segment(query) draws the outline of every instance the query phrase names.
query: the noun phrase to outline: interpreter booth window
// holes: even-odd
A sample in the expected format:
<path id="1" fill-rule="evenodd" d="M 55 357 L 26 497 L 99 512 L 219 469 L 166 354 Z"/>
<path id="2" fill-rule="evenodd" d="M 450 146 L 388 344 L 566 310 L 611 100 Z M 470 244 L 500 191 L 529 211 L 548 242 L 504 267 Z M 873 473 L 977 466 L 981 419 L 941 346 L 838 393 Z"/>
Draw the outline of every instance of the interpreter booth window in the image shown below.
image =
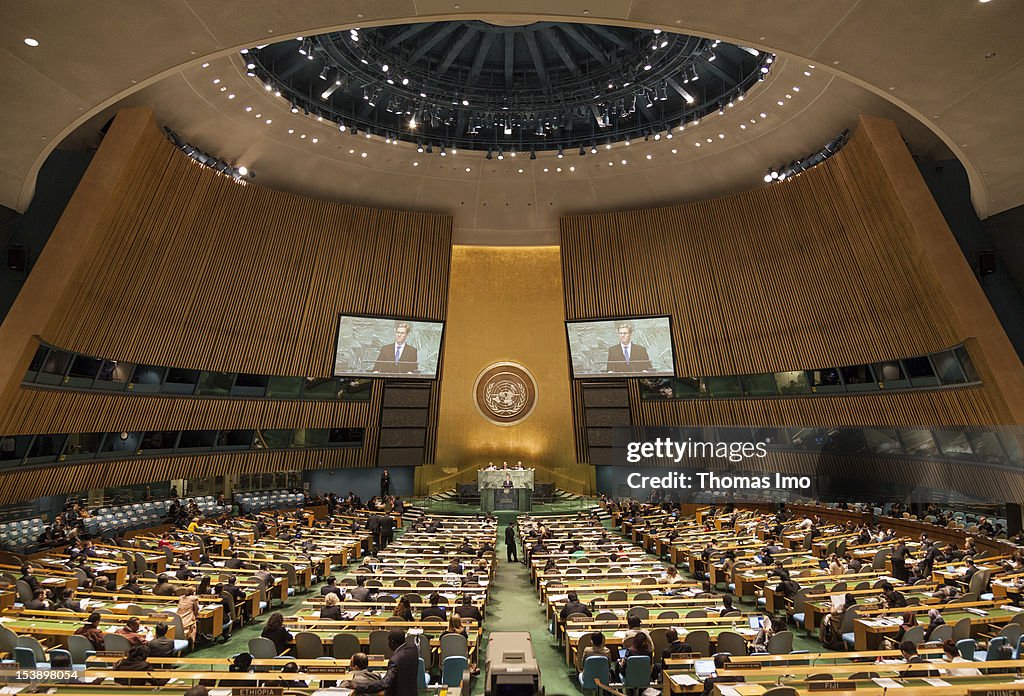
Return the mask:
<path id="1" fill-rule="evenodd" d="M 792 437 L 792 442 L 793 446 L 799 449 L 810 450 L 819 450 L 825 445 L 827 438 L 827 433 L 824 429 L 812 428 L 803 428 L 795 432 Z"/>
<path id="2" fill-rule="evenodd" d="M 210 430 L 186 430 L 181 432 L 180 438 L 177 446 L 178 451 L 208 451 L 213 449 L 216 438 L 216 431 Z"/>
<path id="3" fill-rule="evenodd" d="M 873 371 L 870 365 L 854 365 L 840 368 L 840 372 L 847 391 L 876 391 L 878 388 L 877 380 Z"/>
<path id="4" fill-rule="evenodd" d="M 738 376 L 718 376 L 705 378 L 708 391 L 713 397 L 736 397 L 743 396 L 743 392 Z"/>
<path id="5" fill-rule="evenodd" d="M 102 457 L 111 456 L 127 456 L 135 453 L 139 448 L 143 433 L 122 431 L 117 433 L 108 433 L 105 439 L 100 453 Z"/>
<path id="6" fill-rule="evenodd" d="M 230 450 L 243 450 L 250 449 L 253 443 L 254 435 L 254 430 L 225 430 L 219 432 L 217 438 L 217 449 L 221 450 L 225 449 Z"/>
<path id="7" fill-rule="evenodd" d="M 136 366 L 132 362 L 104 360 L 101 363 L 95 384 L 97 388 L 115 391 L 124 390 L 130 379 Z"/>
<path id="8" fill-rule="evenodd" d="M 346 400 L 365 401 L 369 400 L 372 390 L 372 380 L 366 379 L 341 379 L 339 385 L 339 398 Z"/>
<path id="9" fill-rule="evenodd" d="M 864 432 L 865 439 L 868 450 L 873 454 L 882 455 L 903 455 L 903 448 L 896 431 L 891 429 L 866 429 Z"/>
<path id="10" fill-rule="evenodd" d="M 908 376 L 912 386 L 916 387 L 935 386 L 939 385 L 939 380 L 927 355 L 919 357 L 910 358 L 903 361 Z"/>
<path id="11" fill-rule="evenodd" d="M 974 460 L 975 456 L 970 444 L 965 433 L 961 431 L 940 430 L 936 429 L 934 433 L 938 441 L 941 451 L 948 457 L 956 459 L 963 459 Z"/>
<path id="12" fill-rule="evenodd" d="M 886 388 L 900 388 L 909 386 L 910 384 L 899 361 L 887 361 L 874 364 L 874 371 L 880 383 Z"/>
<path id="13" fill-rule="evenodd" d="M 841 380 L 839 368 L 825 368 L 827 369 L 808 371 L 805 373 L 813 391 L 825 393 L 830 392 L 840 392 L 845 390 Z"/>
<path id="14" fill-rule="evenodd" d="M 1020 431 L 1015 432 L 1003 432 L 999 433 L 999 439 L 1012 464 L 1016 466 L 1024 466 L 1024 442 L 1021 438 Z"/>
<path id="15" fill-rule="evenodd" d="M 707 390 L 705 382 L 698 378 L 645 378 L 639 380 L 641 398 L 645 400 L 665 400 L 701 398 L 707 396 Z"/>
<path id="16" fill-rule="evenodd" d="M 91 459 L 95 458 L 100 449 L 105 433 L 74 433 L 68 435 L 64 456 L 65 460 L 78 460 Z"/>
<path id="17" fill-rule="evenodd" d="M 364 429 L 360 428 L 336 428 L 329 430 L 328 441 L 328 446 L 333 447 L 358 447 L 362 445 L 364 433 Z"/>
<path id="18" fill-rule="evenodd" d="M 248 397 L 262 397 L 265 395 L 269 381 L 269 377 L 264 375 L 246 374 L 241 373 L 236 376 L 234 387 L 231 390 L 231 396 Z"/>
<path id="19" fill-rule="evenodd" d="M 995 433 L 989 432 L 968 432 L 967 436 L 978 460 L 987 464 L 1005 466 L 1010 463 L 1008 457 Z"/>
<path id="20" fill-rule="evenodd" d="M 292 429 L 265 429 L 258 432 L 256 443 L 256 448 L 269 449 L 284 449 L 290 447 L 292 433 Z"/>
<path id="21" fill-rule="evenodd" d="M 67 436 L 64 434 L 44 434 L 40 435 L 36 435 L 29 450 L 26 461 L 30 463 L 39 463 L 56 461 L 63 449 Z"/>
<path id="22" fill-rule="evenodd" d="M 338 382 L 332 378 L 310 378 L 305 380 L 303 397 L 310 399 L 334 399 L 338 398 Z"/>
<path id="23" fill-rule="evenodd" d="M 194 394 L 201 373 L 197 370 L 193 370 L 178 368 L 169 368 L 163 384 L 161 388 L 161 393 L 188 394 Z"/>
<path id="24" fill-rule="evenodd" d="M 901 433 L 901 438 L 904 444 L 904 450 L 910 455 L 920 457 L 935 457 L 939 456 L 939 451 L 930 431 L 917 429 L 905 430 Z"/>
<path id="25" fill-rule="evenodd" d="M 179 435 L 179 431 L 150 431 L 145 433 L 143 437 L 139 448 L 143 454 L 161 454 L 170 453 L 174 451 Z"/>
<path id="26" fill-rule="evenodd" d="M 159 391 L 166 368 L 161 366 L 139 364 L 136 368 L 131 378 L 132 391 L 144 393 L 155 393 Z"/>
<path id="27" fill-rule="evenodd" d="M 273 376 L 268 381 L 266 391 L 266 397 L 283 398 L 298 398 L 301 392 L 303 383 L 303 378 L 299 377 Z"/>
<path id="28" fill-rule="evenodd" d="M 206 396 L 226 396 L 230 395 L 235 374 L 226 372 L 203 372 L 199 378 L 196 394 Z"/>
<path id="29" fill-rule="evenodd" d="M 7 467 L 17 466 L 24 458 L 33 440 L 33 435 L 22 435 L 16 436 L 4 435 L 0 437 L 0 466 Z"/>
<path id="30" fill-rule="evenodd" d="M 742 375 L 742 380 L 744 391 L 744 395 L 753 397 L 762 396 L 773 396 L 777 395 L 777 387 L 773 373 L 763 373 L 761 374 Z"/>
<path id="31" fill-rule="evenodd" d="M 64 376 L 69 368 L 73 358 L 73 354 L 64 351 L 50 350 L 43 364 L 40 369 L 37 381 L 40 383 L 53 385 L 62 384 L 64 380 Z"/>
<path id="32" fill-rule="evenodd" d="M 833 429 L 828 432 L 822 451 L 849 454 L 863 454 L 868 450 L 862 429 L 843 428 L 845 429 Z"/>
<path id="33" fill-rule="evenodd" d="M 779 393 L 785 395 L 810 394 L 811 390 L 806 374 L 801 371 L 785 372 L 775 373 L 775 378 Z"/>
<path id="34" fill-rule="evenodd" d="M 944 351 L 930 355 L 938 378 L 942 384 L 960 384 L 967 381 L 959 362 L 954 351 Z"/>
<path id="35" fill-rule="evenodd" d="M 74 358 L 69 369 L 67 378 L 64 383 L 69 386 L 87 388 L 92 386 L 94 382 L 102 361 L 87 356 L 79 355 Z"/>
<path id="36" fill-rule="evenodd" d="M 328 431 L 325 429 L 296 429 L 293 433 L 291 447 L 296 448 L 324 448 L 328 446 Z"/>
<path id="37" fill-rule="evenodd" d="M 981 382 L 980 378 L 966 348 L 962 346 L 960 346 L 953 350 L 960 363 L 961 367 L 968 382 Z"/>

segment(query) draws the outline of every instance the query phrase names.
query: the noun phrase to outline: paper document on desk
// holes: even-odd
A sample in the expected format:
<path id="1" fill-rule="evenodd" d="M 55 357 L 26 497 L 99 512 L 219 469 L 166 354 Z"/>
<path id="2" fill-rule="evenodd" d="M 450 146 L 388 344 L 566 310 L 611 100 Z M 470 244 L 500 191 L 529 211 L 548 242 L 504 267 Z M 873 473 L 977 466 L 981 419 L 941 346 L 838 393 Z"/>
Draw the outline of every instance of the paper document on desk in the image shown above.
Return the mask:
<path id="1" fill-rule="evenodd" d="M 687 674 L 675 674 L 670 677 L 672 681 L 676 683 L 677 685 L 685 687 L 698 685 L 700 682 L 693 677 Z"/>
<path id="2" fill-rule="evenodd" d="M 722 696 L 741 696 L 737 690 L 734 686 L 729 685 L 725 685 L 718 683 L 720 684 L 716 684 Z"/>
<path id="3" fill-rule="evenodd" d="M 354 693 L 352 689 L 334 688 L 328 689 L 320 689 L 313 692 L 313 696 L 349 696 Z"/>
<path id="4" fill-rule="evenodd" d="M 24 690 L 27 685 L 13 685 L 11 686 L 7 686 L 0 688 L 0 694 L 16 694 Z"/>
<path id="5" fill-rule="evenodd" d="M 891 688 L 903 688 L 902 684 L 900 684 L 893 679 L 889 678 L 873 678 L 872 681 L 877 685 L 886 689 Z"/>
<path id="6" fill-rule="evenodd" d="M 923 678 L 923 681 L 928 684 L 935 687 L 944 687 L 952 685 L 943 679 L 935 678 Z"/>

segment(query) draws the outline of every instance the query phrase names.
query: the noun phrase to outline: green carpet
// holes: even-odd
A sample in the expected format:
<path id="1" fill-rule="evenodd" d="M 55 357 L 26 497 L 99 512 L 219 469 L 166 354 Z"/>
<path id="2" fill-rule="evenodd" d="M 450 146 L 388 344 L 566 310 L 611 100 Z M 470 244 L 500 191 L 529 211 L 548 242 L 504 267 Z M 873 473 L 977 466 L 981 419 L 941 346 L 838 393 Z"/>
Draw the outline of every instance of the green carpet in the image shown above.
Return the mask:
<path id="1" fill-rule="evenodd" d="M 507 552 L 504 542 L 504 526 L 509 520 L 502 519 L 499 529 L 498 564 L 492 590 L 489 594 L 484 634 L 485 641 L 490 632 L 526 631 L 531 634 L 535 656 L 537 660 L 546 694 L 554 695 L 566 695 L 579 693 L 575 683 L 575 675 L 565 664 L 563 651 L 557 646 L 547 627 L 545 611 L 530 580 L 529 573 L 524 564 L 506 562 Z M 473 691 L 474 695 L 484 693 L 484 679 L 478 678 Z M 481 669 L 485 658 L 481 655 Z"/>

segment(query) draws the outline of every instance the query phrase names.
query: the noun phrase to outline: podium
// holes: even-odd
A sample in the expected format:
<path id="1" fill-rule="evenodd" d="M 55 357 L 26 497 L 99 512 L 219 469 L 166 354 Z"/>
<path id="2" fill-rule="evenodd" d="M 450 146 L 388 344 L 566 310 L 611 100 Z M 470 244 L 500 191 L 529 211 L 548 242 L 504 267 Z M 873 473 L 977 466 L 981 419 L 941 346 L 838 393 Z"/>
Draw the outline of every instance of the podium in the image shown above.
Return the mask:
<path id="1" fill-rule="evenodd" d="M 480 492 L 482 509 L 486 512 L 505 510 L 528 512 L 532 510 L 532 494 L 534 486 L 534 469 L 524 469 L 499 470 L 478 470 L 478 488 Z M 513 487 L 506 487 L 505 482 L 510 479 Z"/>

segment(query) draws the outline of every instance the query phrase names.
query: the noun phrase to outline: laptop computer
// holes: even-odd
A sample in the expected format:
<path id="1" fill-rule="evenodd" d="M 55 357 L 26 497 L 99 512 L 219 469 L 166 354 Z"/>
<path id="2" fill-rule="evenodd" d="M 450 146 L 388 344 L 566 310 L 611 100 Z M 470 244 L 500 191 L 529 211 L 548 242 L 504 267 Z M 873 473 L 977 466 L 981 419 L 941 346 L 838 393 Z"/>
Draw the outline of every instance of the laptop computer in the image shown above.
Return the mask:
<path id="1" fill-rule="evenodd" d="M 711 676 L 715 673 L 714 659 L 701 659 L 694 662 L 696 676 L 700 679 L 704 679 Z"/>
<path id="2" fill-rule="evenodd" d="M 763 626 L 763 617 L 759 616 L 749 616 L 749 625 L 750 629 L 755 630 L 760 630 Z"/>

